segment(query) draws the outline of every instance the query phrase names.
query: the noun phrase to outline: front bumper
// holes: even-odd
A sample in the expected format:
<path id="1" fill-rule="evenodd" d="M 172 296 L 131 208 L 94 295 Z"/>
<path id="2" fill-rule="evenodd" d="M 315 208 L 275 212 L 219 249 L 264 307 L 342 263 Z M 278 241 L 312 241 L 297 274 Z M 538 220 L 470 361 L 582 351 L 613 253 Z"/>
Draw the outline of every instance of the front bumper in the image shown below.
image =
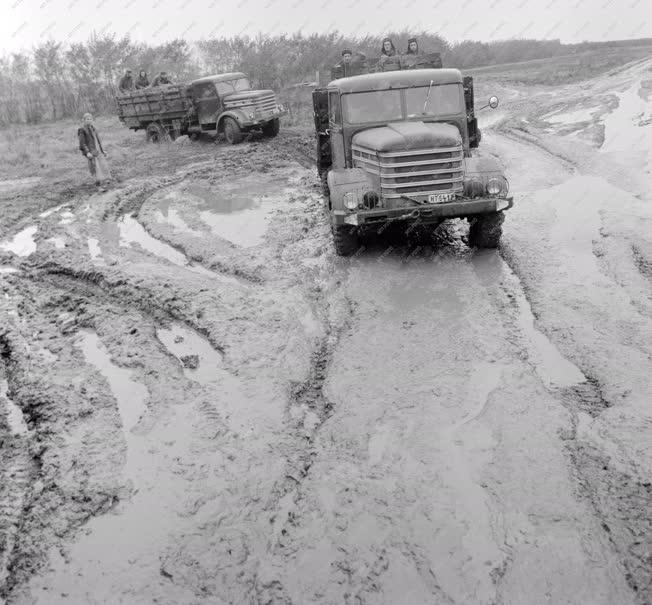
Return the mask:
<path id="1" fill-rule="evenodd" d="M 513 197 L 506 198 L 485 198 L 459 199 L 452 202 L 416 205 L 408 207 L 389 209 L 380 208 L 372 210 L 361 210 L 350 212 L 343 210 L 336 210 L 332 212 L 334 225 L 346 224 L 358 226 L 402 220 L 424 223 L 437 222 L 443 219 L 464 217 L 492 213 L 509 209 L 513 206 Z"/>
<path id="2" fill-rule="evenodd" d="M 283 110 L 275 110 L 271 111 L 260 112 L 256 113 L 253 119 L 247 117 L 242 119 L 241 126 L 245 128 L 255 128 L 263 125 L 271 121 L 271 120 L 279 118 L 287 114 L 287 111 Z"/>

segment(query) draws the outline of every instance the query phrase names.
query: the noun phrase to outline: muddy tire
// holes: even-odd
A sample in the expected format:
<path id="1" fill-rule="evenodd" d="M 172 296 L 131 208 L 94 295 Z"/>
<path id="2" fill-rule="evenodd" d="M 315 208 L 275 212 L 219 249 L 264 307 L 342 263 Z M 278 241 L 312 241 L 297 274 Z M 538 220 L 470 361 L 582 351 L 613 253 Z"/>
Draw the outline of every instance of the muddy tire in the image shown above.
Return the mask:
<path id="1" fill-rule="evenodd" d="M 262 131 L 264 137 L 271 138 L 275 137 L 279 134 L 280 128 L 280 120 L 277 118 L 272 120 L 263 126 Z"/>
<path id="2" fill-rule="evenodd" d="M 468 245 L 479 248 L 498 248 L 502 232 L 502 226 L 504 219 L 503 211 L 494 213 L 482 215 L 472 220 L 469 231 Z"/>
<path id="3" fill-rule="evenodd" d="M 356 228 L 349 225 L 333 225 L 332 228 L 333 240 L 337 256 L 349 256 L 356 252 L 359 248 L 359 241 Z"/>
<path id="4" fill-rule="evenodd" d="M 244 137 L 243 133 L 241 129 L 236 120 L 230 117 L 226 117 L 224 120 L 223 129 L 225 139 L 229 144 L 233 145 L 241 143 Z"/>
<path id="5" fill-rule="evenodd" d="M 157 122 L 152 122 L 147 126 L 146 133 L 147 141 L 153 143 L 158 143 L 170 141 L 170 136 L 168 132 L 163 125 Z"/>

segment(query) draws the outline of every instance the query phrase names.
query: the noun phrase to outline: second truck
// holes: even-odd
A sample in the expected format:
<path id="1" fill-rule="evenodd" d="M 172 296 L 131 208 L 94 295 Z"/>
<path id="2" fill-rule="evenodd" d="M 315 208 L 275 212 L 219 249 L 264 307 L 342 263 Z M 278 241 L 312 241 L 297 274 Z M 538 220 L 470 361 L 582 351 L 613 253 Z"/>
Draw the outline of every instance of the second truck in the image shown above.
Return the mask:
<path id="1" fill-rule="evenodd" d="M 240 143 L 249 132 L 256 131 L 267 137 L 275 137 L 279 132 L 280 118 L 285 112 L 277 100 L 273 90 L 253 90 L 245 73 L 235 72 L 204 77 L 182 85 L 171 84 L 134 90 L 117 96 L 116 100 L 119 119 L 132 130 L 144 129 L 149 141 L 156 142 L 173 139 L 181 135 L 197 136 L 204 133 L 216 136 L 223 135 L 229 144 Z"/>

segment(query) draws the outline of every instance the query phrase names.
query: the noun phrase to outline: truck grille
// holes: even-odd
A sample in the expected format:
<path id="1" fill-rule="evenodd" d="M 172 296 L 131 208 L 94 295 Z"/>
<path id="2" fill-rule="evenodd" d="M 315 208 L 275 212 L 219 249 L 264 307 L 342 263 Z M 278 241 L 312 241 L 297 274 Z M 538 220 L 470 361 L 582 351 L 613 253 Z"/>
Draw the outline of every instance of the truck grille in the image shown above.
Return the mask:
<path id="1" fill-rule="evenodd" d="M 435 193 L 453 193 L 462 192 L 463 184 L 463 152 L 462 145 L 452 147 L 394 152 L 376 152 L 354 145 L 352 149 L 353 165 L 380 179 L 381 194 L 383 198 L 400 198 L 404 196 L 420 196 Z"/>
<path id="2" fill-rule="evenodd" d="M 262 112 L 275 111 L 277 106 L 275 95 L 271 92 L 270 94 L 257 98 L 254 103 L 255 109 Z"/>

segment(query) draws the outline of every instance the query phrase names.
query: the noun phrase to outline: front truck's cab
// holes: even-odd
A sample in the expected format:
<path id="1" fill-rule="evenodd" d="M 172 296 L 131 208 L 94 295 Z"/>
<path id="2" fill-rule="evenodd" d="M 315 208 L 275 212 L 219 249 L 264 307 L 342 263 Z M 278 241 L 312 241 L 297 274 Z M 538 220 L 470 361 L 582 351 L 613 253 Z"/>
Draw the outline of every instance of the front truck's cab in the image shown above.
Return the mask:
<path id="1" fill-rule="evenodd" d="M 254 130 L 261 130 L 264 136 L 273 137 L 279 133 L 279 118 L 286 113 L 279 104 L 272 90 L 252 90 L 249 79 L 242 73 L 236 72 L 204 77 L 189 83 L 188 92 L 194 106 L 194 120 L 188 129 L 191 133 L 208 132 L 224 135 L 228 142 L 233 144 L 241 141 L 245 133 Z"/>
<path id="2" fill-rule="evenodd" d="M 340 255 L 352 254 L 357 248 L 357 236 L 363 228 L 377 228 L 388 222 L 400 221 L 425 225 L 437 225 L 446 218 L 465 217 L 471 221 L 469 243 L 482 247 L 496 247 L 501 234 L 503 211 L 511 207 L 513 198 L 508 197 L 508 184 L 499 164 L 493 158 L 472 158 L 471 149 L 477 147 L 480 136 L 473 110 L 473 83 L 456 69 L 419 69 L 367 74 L 336 80 L 314 92 L 315 122 L 317 131 L 319 172 L 323 182 L 337 251 Z"/>

